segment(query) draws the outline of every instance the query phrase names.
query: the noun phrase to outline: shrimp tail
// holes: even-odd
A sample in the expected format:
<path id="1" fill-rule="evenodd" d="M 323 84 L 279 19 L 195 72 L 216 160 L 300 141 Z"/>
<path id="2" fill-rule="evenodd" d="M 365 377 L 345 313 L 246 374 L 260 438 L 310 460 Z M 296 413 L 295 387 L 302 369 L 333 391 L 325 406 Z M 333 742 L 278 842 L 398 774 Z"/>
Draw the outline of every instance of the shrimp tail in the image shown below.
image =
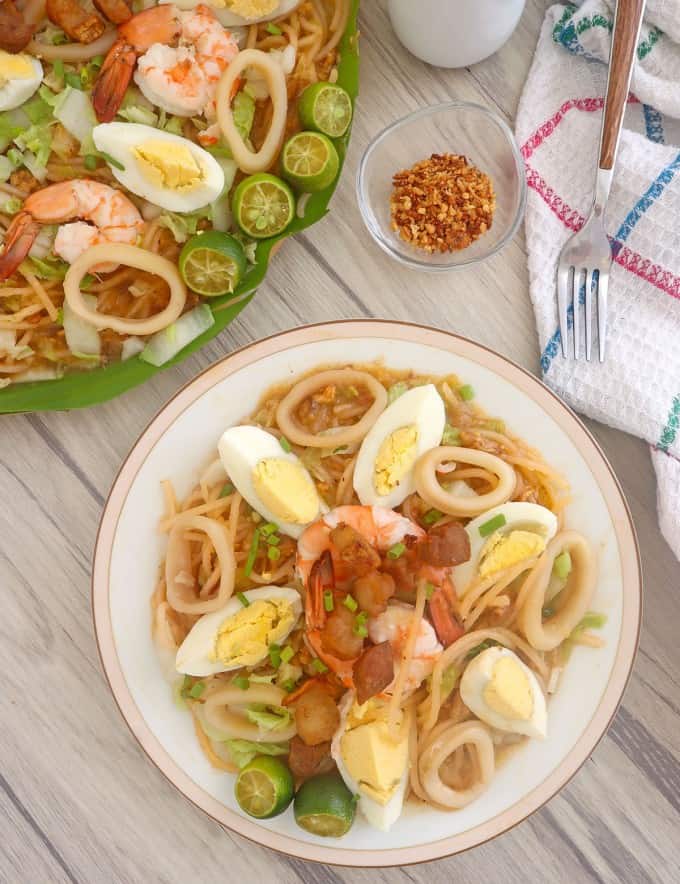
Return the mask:
<path id="1" fill-rule="evenodd" d="M 355 660 L 343 660 L 330 653 L 324 648 L 322 633 L 318 630 L 309 630 L 306 634 L 306 638 L 310 647 L 321 661 L 337 676 L 345 687 L 349 689 L 354 689 L 353 668 Z"/>
<path id="2" fill-rule="evenodd" d="M 335 588 L 334 568 L 331 553 L 326 549 L 314 563 L 311 570 L 308 583 L 308 591 L 306 605 L 306 618 L 308 626 L 313 629 L 320 629 L 325 625 L 326 617 L 324 606 L 324 592 Z"/>
<path id="3" fill-rule="evenodd" d="M 28 254 L 37 236 L 41 226 L 28 211 L 21 211 L 15 216 L 6 233 L 3 252 L 0 256 L 0 280 L 3 281 L 9 278 L 17 269 Z"/>
<path id="4" fill-rule="evenodd" d="M 126 91 L 132 78 L 137 59 L 137 54 L 134 48 L 124 41 L 119 39 L 110 49 L 103 64 L 92 93 L 93 106 L 98 120 L 102 123 L 109 122 L 113 120 L 121 105 Z"/>

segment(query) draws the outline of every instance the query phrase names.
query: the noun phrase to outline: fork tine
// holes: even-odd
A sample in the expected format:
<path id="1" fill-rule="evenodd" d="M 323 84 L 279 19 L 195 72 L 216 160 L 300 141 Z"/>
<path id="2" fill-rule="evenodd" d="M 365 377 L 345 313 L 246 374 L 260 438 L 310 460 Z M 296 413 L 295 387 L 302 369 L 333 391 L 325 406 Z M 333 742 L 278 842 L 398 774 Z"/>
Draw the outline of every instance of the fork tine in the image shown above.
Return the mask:
<path id="1" fill-rule="evenodd" d="M 557 282 L 559 324 L 563 358 L 567 358 L 568 322 L 569 281 L 570 267 L 560 265 L 558 269 Z"/>
<path id="2" fill-rule="evenodd" d="M 608 285 L 609 271 L 599 271 L 598 290 L 598 302 L 597 306 L 598 320 L 599 361 L 604 363 L 607 325 L 607 311 Z"/>
<path id="3" fill-rule="evenodd" d="M 580 357 L 581 319 L 580 291 L 580 287 L 582 275 L 582 270 L 575 267 L 573 281 L 573 323 L 574 345 L 574 357 L 577 361 Z"/>
<path id="4" fill-rule="evenodd" d="M 592 307 L 593 285 L 595 281 L 594 276 L 594 271 L 588 268 L 586 272 L 585 293 L 585 338 L 586 358 L 587 362 L 591 360 L 592 335 Z"/>

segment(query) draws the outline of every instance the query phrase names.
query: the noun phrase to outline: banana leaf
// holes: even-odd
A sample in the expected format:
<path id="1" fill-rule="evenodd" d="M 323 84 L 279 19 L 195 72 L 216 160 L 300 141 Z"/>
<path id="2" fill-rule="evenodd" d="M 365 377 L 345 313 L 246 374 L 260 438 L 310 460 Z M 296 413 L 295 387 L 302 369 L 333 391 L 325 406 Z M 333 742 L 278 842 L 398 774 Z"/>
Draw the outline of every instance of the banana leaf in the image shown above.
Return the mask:
<path id="1" fill-rule="evenodd" d="M 152 366 L 136 357 L 92 370 L 71 372 L 59 379 L 13 384 L 0 390 L 0 414 L 7 413 L 72 409 L 86 407 L 107 401 L 142 383 L 158 372 L 176 364 L 201 347 L 221 332 L 250 302 L 265 277 L 273 248 L 281 240 L 312 225 L 326 215 L 337 180 L 325 190 L 309 196 L 303 218 L 296 218 L 283 234 L 260 242 L 256 251 L 256 263 L 251 266 L 233 294 L 209 300 L 216 321 L 209 330 L 193 341 L 174 358 L 159 368 Z M 357 18 L 359 0 L 353 0 L 347 26 L 339 47 L 340 53 L 337 82 L 346 89 L 354 102 L 358 93 L 359 68 Z M 336 141 L 342 167 L 352 127 L 344 136 Z"/>

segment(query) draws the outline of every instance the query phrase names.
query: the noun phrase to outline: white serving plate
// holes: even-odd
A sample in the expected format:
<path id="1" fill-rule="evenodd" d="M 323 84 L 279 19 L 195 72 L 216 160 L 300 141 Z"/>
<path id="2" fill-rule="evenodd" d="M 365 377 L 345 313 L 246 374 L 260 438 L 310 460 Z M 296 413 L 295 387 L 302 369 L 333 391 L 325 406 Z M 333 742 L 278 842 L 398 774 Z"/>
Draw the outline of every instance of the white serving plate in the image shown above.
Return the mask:
<path id="1" fill-rule="evenodd" d="M 245 347 L 206 370 L 171 399 L 142 434 L 118 474 L 104 510 L 95 551 L 92 588 L 96 634 L 104 669 L 123 717 L 151 760 L 186 797 L 224 826 L 260 843 L 298 857 L 330 863 L 366 866 L 402 865 L 441 857 L 481 844 L 521 821 L 555 795 L 586 760 L 611 722 L 630 674 L 637 645 L 641 615 L 641 574 L 637 544 L 631 517 L 617 481 L 605 457 L 582 423 L 550 390 L 524 370 L 486 348 L 462 338 L 429 328 L 387 321 L 345 321 L 306 327 L 283 333 Z M 374 831 L 359 817 L 345 838 L 323 840 L 296 827 L 291 809 L 273 820 L 258 822 L 242 814 L 233 797 L 233 776 L 212 769 L 198 746 L 190 716 L 175 706 L 151 642 L 149 601 L 166 541 L 155 530 L 164 506 L 159 481 L 171 477 L 180 496 L 191 489 L 202 466 L 215 456 L 217 441 L 223 430 L 248 414 L 267 387 L 293 377 L 318 364 L 357 363 L 383 359 L 389 366 L 436 374 L 454 373 L 475 388 L 476 399 L 488 414 L 504 419 L 509 428 L 535 446 L 571 481 L 573 496 L 565 521 L 589 537 L 597 550 L 600 572 L 593 609 L 607 613 L 604 649 L 577 648 L 549 705 L 549 739 L 529 742 L 501 767 L 488 790 L 469 807 L 451 814 L 409 805 L 389 834 Z"/>

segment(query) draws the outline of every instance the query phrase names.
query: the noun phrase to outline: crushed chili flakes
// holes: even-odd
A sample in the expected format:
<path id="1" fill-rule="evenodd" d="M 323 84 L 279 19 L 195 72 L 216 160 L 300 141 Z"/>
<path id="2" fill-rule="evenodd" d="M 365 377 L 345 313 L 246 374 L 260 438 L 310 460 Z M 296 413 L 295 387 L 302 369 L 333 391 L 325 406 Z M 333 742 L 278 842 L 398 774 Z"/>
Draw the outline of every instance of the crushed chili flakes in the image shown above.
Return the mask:
<path id="1" fill-rule="evenodd" d="M 396 173 L 393 178 L 394 187 L 391 199 L 392 228 L 406 241 L 430 253 L 456 251 L 467 247 L 491 227 L 496 201 L 492 182 L 488 175 L 468 163 L 464 156 L 451 154 L 434 154 L 428 159 L 424 159 L 410 168 Z"/>

